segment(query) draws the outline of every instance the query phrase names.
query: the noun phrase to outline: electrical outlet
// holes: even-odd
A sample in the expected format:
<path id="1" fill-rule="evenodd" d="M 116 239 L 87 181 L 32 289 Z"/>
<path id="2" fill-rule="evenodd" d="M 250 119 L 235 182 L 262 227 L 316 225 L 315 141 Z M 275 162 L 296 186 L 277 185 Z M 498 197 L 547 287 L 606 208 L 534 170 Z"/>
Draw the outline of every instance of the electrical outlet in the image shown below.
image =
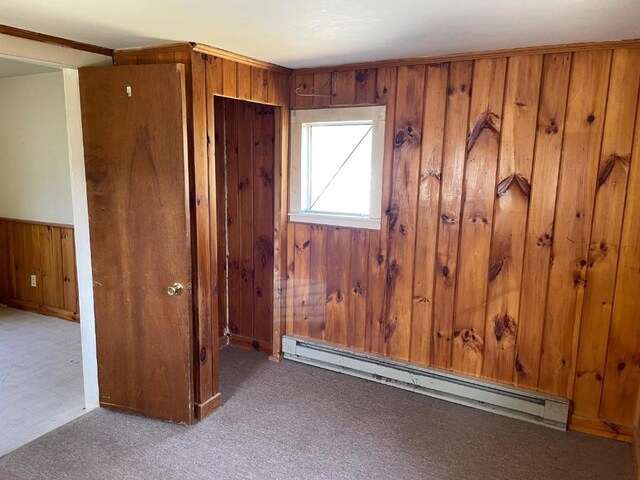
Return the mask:
<path id="1" fill-rule="evenodd" d="M 36 275 L 31 275 L 31 287 L 37 287 L 37 280 Z"/>

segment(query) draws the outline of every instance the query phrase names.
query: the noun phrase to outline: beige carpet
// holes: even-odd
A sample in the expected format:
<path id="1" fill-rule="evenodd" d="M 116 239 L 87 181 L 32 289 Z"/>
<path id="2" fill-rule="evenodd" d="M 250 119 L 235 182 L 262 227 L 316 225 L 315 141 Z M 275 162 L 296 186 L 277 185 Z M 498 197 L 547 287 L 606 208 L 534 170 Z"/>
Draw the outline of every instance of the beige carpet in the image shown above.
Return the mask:
<path id="1" fill-rule="evenodd" d="M 221 379 L 225 405 L 209 419 L 192 427 L 184 427 L 104 410 L 94 411 L 0 459 L 0 480 L 71 479 L 437 479 L 553 480 L 558 479 L 633 479 L 631 449 L 627 444 L 572 432 L 564 433 L 437 400 L 374 383 L 286 361 L 279 364 L 269 363 L 263 355 L 226 347 L 221 353 Z"/>

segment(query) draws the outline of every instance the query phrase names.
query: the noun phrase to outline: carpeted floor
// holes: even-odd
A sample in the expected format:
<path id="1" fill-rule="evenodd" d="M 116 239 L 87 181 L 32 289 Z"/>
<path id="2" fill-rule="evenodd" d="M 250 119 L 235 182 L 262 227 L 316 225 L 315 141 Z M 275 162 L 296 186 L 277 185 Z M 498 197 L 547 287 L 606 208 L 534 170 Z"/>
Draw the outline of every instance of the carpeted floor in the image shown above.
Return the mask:
<path id="1" fill-rule="evenodd" d="M 0 459 L 1 480 L 72 479 L 332 479 L 471 479 L 476 480 L 633 479 L 630 445 L 574 432 L 564 433 L 437 400 L 374 383 L 291 362 L 271 363 L 261 354 L 226 347 L 221 353 L 221 382 L 225 402 L 222 408 L 207 420 L 191 427 L 179 426 L 106 410 L 96 410 Z"/>

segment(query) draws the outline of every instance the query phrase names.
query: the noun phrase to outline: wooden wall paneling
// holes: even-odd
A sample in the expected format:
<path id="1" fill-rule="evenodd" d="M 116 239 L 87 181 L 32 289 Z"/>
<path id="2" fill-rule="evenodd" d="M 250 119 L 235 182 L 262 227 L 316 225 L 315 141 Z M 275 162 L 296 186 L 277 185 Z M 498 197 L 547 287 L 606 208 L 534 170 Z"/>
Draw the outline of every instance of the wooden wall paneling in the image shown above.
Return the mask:
<path id="1" fill-rule="evenodd" d="M 222 59 L 223 91 L 223 95 L 229 97 L 237 98 L 237 63 L 234 61 L 226 59 Z"/>
<path id="2" fill-rule="evenodd" d="M 75 250 L 73 228 L 65 225 L 7 219 L 0 219 L 0 301 L 12 307 L 73 321 L 79 321 Z M 31 275 L 36 275 L 36 287 L 31 287 Z"/>
<path id="3" fill-rule="evenodd" d="M 14 295 L 10 293 L 11 275 L 10 260 L 9 237 L 9 222 L 0 219 L 0 301 L 5 300 Z"/>
<path id="4" fill-rule="evenodd" d="M 347 336 L 346 344 L 349 347 L 361 350 L 365 349 L 367 314 L 368 274 L 369 236 L 369 232 L 361 229 L 351 229 L 351 236 L 350 255 L 348 287 L 345 293 L 348 297 Z"/>
<path id="5" fill-rule="evenodd" d="M 376 70 L 376 79 L 375 102 L 386 106 L 385 138 L 382 187 L 382 214 L 380 231 L 369 232 L 369 254 L 367 312 L 367 322 L 365 334 L 365 349 L 371 352 L 379 354 L 384 353 L 385 323 L 385 302 L 387 285 L 389 228 L 391 192 L 392 162 L 395 132 L 393 126 L 395 119 L 395 112 L 397 89 L 397 68 L 384 68 Z"/>
<path id="6" fill-rule="evenodd" d="M 557 187 L 563 138 L 571 59 L 571 53 L 545 55 L 542 70 L 542 79 L 539 106 L 537 118 L 537 127 L 528 214 L 528 222 L 525 238 L 523 269 L 515 362 L 514 383 L 527 388 L 535 389 L 538 383 L 542 338 L 544 325 L 547 288 L 550 266 L 552 261 L 551 250 L 554 234 L 553 229 Z"/>
<path id="7" fill-rule="evenodd" d="M 207 56 L 206 69 L 207 98 L 207 102 L 211 101 L 214 95 L 223 95 L 224 90 L 223 83 L 224 85 L 223 70 L 223 59 L 211 56 Z"/>
<path id="8" fill-rule="evenodd" d="M 331 105 L 332 97 L 328 93 L 330 92 L 332 83 L 331 77 L 331 73 L 323 73 L 319 74 L 313 74 L 313 88 L 316 93 L 322 94 L 322 96 L 315 96 L 312 98 L 313 106 L 314 108 L 327 107 Z"/>
<path id="9" fill-rule="evenodd" d="M 326 250 L 332 253 L 325 257 L 326 264 L 326 320 L 325 339 L 333 344 L 347 346 L 347 331 L 350 326 L 349 311 L 349 303 L 350 297 L 348 292 L 351 239 L 351 229 L 335 227 L 328 227 Z"/>
<path id="10" fill-rule="evenodd" d="M 308 94 L 314 86 L 314 75 L 295 75 L 290 84 L 290 107 L 293 109 L 310 108 L 314 106 L 314 97 L 308 96 L 301 96 L 296 93 L 298 91 L 304 94 Z"/>
<path id="11" fill-rule="evenodd" d="M 591 224 L 598 170 L 611 57 L 611 51 L 576 52 L 573 58 L 556 208 L 552 253 L 553 260 L 548 286 L 548 295 L 543 337 L 539 384 L 540 390 L 550 393 L 571 396 L 571 374 L 575 367 L 574 350 L 578 338 L 573 328 L 579 326 L 589 247 Z"/>
<path id="12" fill-rule="evenodd" d="M 13 257 L 15 273 L 14 281 L 16 299 L 30 303 L 34 305 L 38 305 L 42 303 L 42 283 L 39 281 L 36 287 L 31 287 L 31 275 L 35 275 L 38 280 L 41 278 L 39 265 L 41 260 L 40 249 L 40 241 L 37 227 L 30 223 L 16 222 L 13 226 Z"/>
<path id="13" fill-rule="evenodd" d="M 254 274 L 254 311 L 252 340 L 264 343 L 258 346 L 271 352 L 272 348 L 274 285 L 273 281 L 274 255 L 274 207 L 274 107 L 254 105 L 256 114 L 253 126 L 253 202 Z"/>
<path id="14" fill-rule="evenodd" d="M 219 366 L 214 352 L 218 352 L 217 317 L 218 292 L 217 277 L 212 272 L 218 272 L 217 245 L 217 213 L 215 208 L 210 210 L 210 193 L 215 200 L 215 182 L 210 186 L 209 155 L 208 109 L 213 107 L 208 105 L 206 87 L 206 56 L 195 52 L 189 52 L 191 68 L 186 70 L 192 105 L 192 122 L 186 122 L 192 125 L 192 132 L 189 136 L 192 140 L 192 162 L 193 174 L 189 175 L 191 184 L 190 203 L 192 211 L 195 250 L 193 254 L 194 264 L 194 285 L 197 323 L 194 353 L 195 377 L 195 410 L 196 418 L 204 418 L 219 406 L 218 377 Z M 186 58 L 182 61 L 178 52 L 176 60 L 186 62 Z M 211 401 L 217 397 L 218 401 Z"/>
<path id="15" fill-rule="evenodd" d="M 435 283 L 431 359 L 433 366 L 448 369 L 451 365 L 456 279 L 458 267 L 458 250 L 462 209 L 462 195 L 467 142 L 467 128 L 469 117 L 470 97 L 473 66 L 473 62 L 455 62 L 450 64 L 447 92 L 446 117 L 445 123 L 441 183 L 441 193 L 437 240 L 435 275 Z"/>
<path id="16" fill-rule="evenodd" d="M 365 69 L 357 70 L 355 74 L 356 85 L 355 100 L 355 104 L 374 104 L 376 95 L 376 74 L 377 70 L 372 68 L 373 69 Z"/>
<path id="17" fill-rule="evenodd" d="M 77 277 L 77 270 L 75 252 L 74 230 L 70 228 L 60 228 L 53 237 L 53 241 L 57 244 L 57 235 L 59 234 L 60 241 L 61 261 L 61 270 L 63 281 L 63 304 L 59 307 L 70 312 L 79 312 Z"/>
<path id="18" fill-rule="evenodd" d="M 531 177 L 543 56 L 523 56 L 508 58 L 498 168 L 497 172 L 490 259 L 490 269 L 485 323 L 484 342 L 483 377 L 509 383 L 513 380 L 517 330 L 524 250 L 524 244 L 531 185 Z"/>
<path id="19" fill-rule="evenodd" d="M 464 200 L 461 221 L 452 357 L 452 370 L 474 375 L 481 375 L 484 351 L 485 311 L 488 281 L 492 273 L 489 264 L 496 173 L 499 149 L 506 64 L 506 59 L 476 61 L 474 67 L 469 122 L 463 196 Z"/>
<path id="20" fill-rule="evenodd" d="M 402 67 L 398 69 L 398 85 L 396 114 L 392 129 L 395 133 L 394 140 L 392 179 L 392 189 L 389 213 L 389 234 L 387 286 L 385 312 L 385 354 L 408 361 L 410 350 L 411 318 L 413 299 L 412 293 L 414 266 L 417 212 L 418 176 L 420 162 L 425 69 L 424 65 L 417 67 Z"/>
<path id="21" fill-rule="evenodd" d="M 286 275 L 285 279 L 286 283 L 285 300 L 285 315 L 284 313 L 285 328 L 284 332 L 291 334 L 299 332 L 299 327 L 294 327 L 294 321 L 295 315 L 294 310 L 297 305 L 295 275 L 297 252 L 295 231 L 297 226 L 292 223 L 287 223 L 286 254 Z M 280 338 L 274 337 L 274 342 L 280 342 Z"/>
<path id="22" fill-rule="evenodd" d="M 594 418 L 598 418 L 606 358 L 607 347 L 620 245 L 620 241 L 633 139 L 640 77 L 640 50 L 619 49 L 613 52 L 611 71 L 601 152 L 587 268 L 587 278 L 577 360 L 574 393 L 574 414 Z"/>
<path id="23" fill-rule="evenodd" d="M 267 73 L 267 98 L 265 102 L 274 105 L 281 105 L 280 90 L 280 77 L 281 73 L 270 70 Z"/>
<path id="24" fill-rule="evenodd" d="M 240 208 L 238 186 L 240 181 L 238 167 L 239 163 L 238 154 L 238 103 L 228 99 L 224 99 L 225 130 L 226 144 L 227 184 L 227 212 L 228 272 L 228 310 L 229 326 L 231 334 L 240 334 L 240 294 L 242 287 L 240 280 L 241 263 L 240 248 L 241 229 L 240 218 Z"/>
<path id="25" fill-rule="evenodd" d="M 255 67 L 251 67 L 251 97 L 252 101 L 262 103 L 266 103 L 268 100 L 268 74 L 267 70 Z"/>
<path id="26" fill-rule="evenodd" d="M 433 320 L 435 268 L 439 212 L 440 190 L 442 175 L 442 160 L 448 84 L 449 64 L 428 65 L 426 72 L 426 84 L 422 141 L 422 151 L 419 176 L 417 231 L 415 250 L 415 271 L 413 285 L 413 304 L 410 361 L 429 366 L 431 358 L 431 343 Z"/>
<path id="27" fill-rule="evenodd" d="M 237 68 L 237 99 L 251 100 L 253 99 L 252 80 L 252 72 L 254 69 L 249 65 L 238 63 L 236 68 Z"/>
<path id="28" fill-rule="evenodd" d="M 247 338 L 253 338 L 254 298 L 254 236 L 253 225 L 254 221 L 253 200 L 254 189 L 253 182 L 254 161 L 253 154 L 253 127 L 255 114 L 254 105 L 242 102 L 238 106 L 237 126 L 238 136 L 237 148 L 238 152 L 238 219 L 240 232 L 239 245 L 240 249 L 239 256 L 240 261 L 239 270 L 241 282 L 239 305 L 238 335 Z"/>
<path id="29" fill-rule="evenodd" d="M 218 301 L 217 310 L 218 326 L 217 333 L 219 338 L 224 336 L 227 318 L 227 263 L 226 218 L 226 172 L 225 149 L 225 133 L 224 98 L 215 98 L 207 93 L 208 103 L 213 104 L 207 107 L 214 110 L 208 115 L 214 117 L 213 151 L 210 150 L 213 146 L 209 145 L 210 177 L 209 181 L 211 185 L 215 184 L 215 197 L 210 193 L 210 198 L 215 200 L 215 205 L 211 205 L 210 210 L 216 209 L 217 241 L 217 249 L 218 267 L 217 271 Z M 208 58 L 207 65 L 207 73 L 208 75 L 210 62 Z"/>
<path id="30" fill-rule="evenodd" d="M 633 420 L 634 410 L 633 405 L 637 398 L 640 384 L 640 325 L 637 314 L 640 309 L 640 296 L 637 289 L 640 284 L 640 109 L 638 109 L 635 132 L 629 171 L 626 207 L 624 213 L 619 259 L 616 277 L 616 285 L 613 308 L 600 409 L 600 418 L 621 424 L 630 425 Z"/>
<path id="31" fill-rule="evenodd" d="M 308 296 L 309 300 L 308 317 L 308 329 L 310 337 L 325 340 L 327 300 L 327 227 L 320 225 L 310 225 L 309 279 Z"/>
<path id="32" fill-rule="evenodd" d="M 76 311 L 75 304 L 76 296 L 65 297 L 65 283 L 66 277 L 63 273 L 63 255 L 62 248 L 61 227 L 48 226 L 37 230 L 40 237 L 39 241 L 42 246 L 41 251 L 40 280 L 42 287 L 42 304 L 63 309 L 65 308 L 65 299 L 71 300 L 72 306 L 71 310 Z M 72 264 L 72 278 L 75 278 L 75 265 Z M 73 247 L 71 250 L 71 260 L 73 263 Z M 68 292 L 73 295 L 73 290 Z"/>
<path id="33" fill-rule="evenodd" d="M 301 224 L 295 224 L 294 229 L 294 290 L 292 295 L 293 305 L 293 328 L 287 331 L 297 335 L 305 336 L 309 336 L 309 326 L 308 319 L 311 312 L 309 307 L 310 299 L 310 294 L 309 290 L 310 284 L 309 278 L 310 258 L 311 230 L 309 225 Z"/>
<path id="34" fill-rule="evenodd" d="M 331 97 L 331 105 L 352 105 L 355 103 L 356 95 L 356 73 L 353 69 L 349 71 L 346 71 L 337 73 L 335 96 Z"/>

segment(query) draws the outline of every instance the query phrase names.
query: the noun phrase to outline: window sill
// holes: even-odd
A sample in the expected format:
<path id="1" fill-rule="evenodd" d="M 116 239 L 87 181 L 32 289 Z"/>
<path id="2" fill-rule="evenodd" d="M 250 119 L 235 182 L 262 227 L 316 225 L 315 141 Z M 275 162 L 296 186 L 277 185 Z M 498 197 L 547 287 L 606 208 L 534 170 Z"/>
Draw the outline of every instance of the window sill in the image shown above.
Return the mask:
<path id="1" fill-rule="evenodd" d="M 380 230 L 382 220 L 364 217 L 355 217 L 325 214 L 307 213 L 289 213 L 289 221 L 294 223 L 317 224 L 331 226 L 375 230 Z"/>

